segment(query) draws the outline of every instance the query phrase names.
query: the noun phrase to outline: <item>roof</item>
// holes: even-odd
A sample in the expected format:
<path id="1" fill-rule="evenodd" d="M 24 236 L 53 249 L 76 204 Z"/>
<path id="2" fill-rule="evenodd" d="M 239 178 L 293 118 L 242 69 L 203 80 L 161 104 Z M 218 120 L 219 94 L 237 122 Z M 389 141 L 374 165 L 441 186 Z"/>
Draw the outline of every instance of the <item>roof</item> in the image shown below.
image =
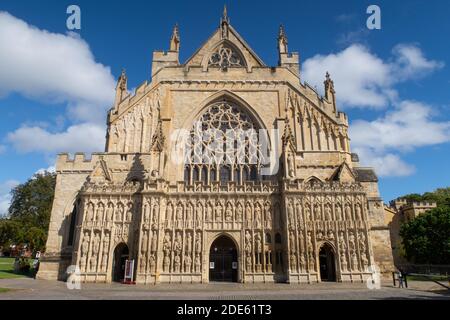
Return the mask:
<path id="1" fill-rule="evenodd" d="M 367 168 L 355 167 L 357 168 L 353 168 L 354 173 L 356 177 L 356 180 L 360 182 L 378 182 L 378 178 L 373 168 Z"/>

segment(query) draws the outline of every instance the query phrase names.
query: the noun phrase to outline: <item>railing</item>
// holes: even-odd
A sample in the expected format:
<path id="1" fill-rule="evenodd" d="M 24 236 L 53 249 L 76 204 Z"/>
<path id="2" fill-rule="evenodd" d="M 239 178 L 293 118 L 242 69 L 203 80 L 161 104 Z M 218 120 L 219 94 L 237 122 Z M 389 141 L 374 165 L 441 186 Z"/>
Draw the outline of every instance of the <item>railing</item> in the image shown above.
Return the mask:
<path id="1" fill-rule="evenodd" d="M 404 265 L 400 265 L 397 267 L 407 273 L 411 274 L 412 273 L 430 275 L 440 275 L 449 276 L 450 274 L 450 265 L 439 265 L 419 264 L 408 264 Z"/>

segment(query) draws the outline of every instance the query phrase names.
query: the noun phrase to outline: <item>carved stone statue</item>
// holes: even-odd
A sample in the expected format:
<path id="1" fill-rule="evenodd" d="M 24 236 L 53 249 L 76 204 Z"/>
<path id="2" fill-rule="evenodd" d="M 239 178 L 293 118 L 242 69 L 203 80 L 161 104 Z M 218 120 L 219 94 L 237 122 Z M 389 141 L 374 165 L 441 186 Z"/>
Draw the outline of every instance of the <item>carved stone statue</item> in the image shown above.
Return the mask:
<path id="1" fill-rule="evenodd" d="M 328 203 L 325 207 L 325 220 L 330 221 L 332 220 L 332 214 L 331 207 Z"/>
<path id="2" fill-rule="evenodd" d="M 206 216 L 207 221 L 212 221 L 213 219 L 213 209 L 211 205 L 209 204 L 207 207 L 207 218 Z"/>
<path id="3" fill-rule="evenodd" d="M 173 247 L 173 251 L 174 251 L 176 255 L 180 254 L 182 249 L 182 241 L 181 234 L 178 232 L 177 232 Z"/>
<path id="4" fill-rule="evenodd" d="M 170 259 L 169 254 L 165 252 L 164 254 L 163 265 L 163 271 L 165 272 L 169 272 L 170 263 Z"/>
<path id="5" fill-rule="evenodd" d="M 247 272 L 251 272 L 252 270 L 252 259 L 250 254 L 248 252 L 246 255 L 246 268 Z"/>
<path id="6" fill-rule="evenodd" d="M 351 251 L 352 252 L 354 251 L 356 247 L 355 244 L 355 237 L 352 231 L 351 233 L 350 231 L 348 240 L 349 244 L 349 248 Z"/>
<path id="7" fill-rule="evenodd" d="M 241 222 L 243 217 L 243 209 L 241 204 L 238 204 L 236 211 L 236 220 L 239 222 Z"/>
<path id="8" fill-rule="evenodd" d="M 182 219 L 183 221 L 183 209 L 181 204 L 180 203 L 177 207 L 177 220 L 181 221 Z"/>
<path id="9" fill-rule="evenodd" d="M 181 261 L 181 259 L 179 255 L 177 255 L 179 254 L 175 255 L 174 260 L 174 272 L 176 273 L 180 273 Z"/>
<path id="10" fill-rule="evenodd" d="M 291 230 L 289 239 L 290 243 L 290 248 L 291 252 L 296 252 L 295 239 L 294 231 L 293 233 Z"/>
<path id="11" fill-rule="evenodd" d="M 247 203 L 246 208 L 246 219 L 247 221 L 251 221 L 252 219 L 252 209 L 249 203 Z"/>
<path id="12" fill-rule="evenodd" d="M 152 220 L 155 224 L 158 220 L 159 214 L 160 209 L 159 204 L 157 201 L 153 207 L 153 211 Z"/>
<path id="13" fill-rule="evenodd" d="M 200 255 L 198 254 L 196 254 L 195 259 L 195 263 L 194 261 L 195 267 L 195 271 L 196 273 L 200 273 L 201 271 L 201 262 Z"/>
<path id="14" fill-rule="evenodd" d="M 186 220 L 188 221 L 192 221 L 193 219 L 193 215 L 192 208 L 191 204 L 188 204 L 186 207 Z"/>
<path id="15" fill-rule="evenodd" d="M 366 253 L 362 253 L 361 255 L 361 259 L 364 269 L 364 271 L 368 271 L 367 270 L 369 264 Z"/>
<path id="16" fill-rule="evenodd" d="M 315 272 L 316 270 L 316 261 L 313 255 L 311 254 L 310 253 L 309 264 L 309 271 L 311 272 Z"/>
<path id="17" fill-rule="evenodd" d="M 294 178 L 295 176 L 295 171 L 294 156 L 291 154 L 289 154 L 288 159 L 288 171 L 289 177 Z"/>
<path id="18" fill-rule="evenodd" d="M 297 270 L 297 265 L 296 267 L 297 262 L 296 259 L 297 261 L 295 253 L 291 253 L 290 256 L 290 267 L 291 271 L 292 271 L 296 272 Z"/>
<path id="19" fill-rule="evenodd" d="M 346 219 L 350 221 L 351 219 L 352 221 L 352 210 L 350 205 L 348 204 L 346 204 L 345 207 L 345 211 Z"/>
<path id="20" fill-rule="evenodd" d="M 98 233 L 96 233 L 94 238 L 93 245 L 93 254 L 97 255 L 99 253 L 100 247 L 100 237 Z"/>
<path id="21" fill-rule="evenodd" d="M 187 273 L 190 273 L 191 271 L 192 259 L 190 255 L 191 254 L 186 254 L 185 258 L 184 259 L 185 270 L 183 270 Z"/>
<path id="22" fill-rule="evenodd" d="M 203 220 L 203 206 L 199 203 L 197 204 L 196 217 L 197 221 L 200 222 Z"/>
<path id="23" fill-rule="evenodd" d="M 113 203 L 109 202 L 111 203 L 108 203 L 108 205 L 106 213 L 106 221 L 112 221 L 113 219 L 113 215 L 114 207 Z"/>
<path id="24" fill-rule="evenodd" d="M 97 222 L 101 222 L 103 220 L 104 216 L 105 208 L 103 204 L 104 203 L 100 203 L 98 206 L 97 210 L 96 219 Z"/>
<path id="25" fill-rule="evenodd" d="M 358 269 L 358 261 L 357 256 L 355 252 L 353 252 L 352 257 L 352 270 L 355 271 Z"/>
<path id="26" fill-rule="evenodd" d="M 256 251 L 257 253 L 261 253 L 262 251 L 261 237 L 259 233 L 256 233 L 255 238 Z"/>
<path id="27" fill-rule="evenodd" d="M 86 220 L 89 222 L 93 220 L 94 214 L 94 207 L 93 203 L 89 203 L 87 206 Z"/>
<path id="28" fill-rule="evenodd" d="M 186 238 L 185 251 L 188 255 L 189 254 L 192 252 L 192 237 L 190 233 L 187 233 Z"/>
<path id="29" fill-rule="evenodd" d="M 149 260 L 150 272 L 154 272 L 155 271 L 156 263 L 155 254 L 152 253 L 149 258 Z"/>
<path id="30" fill-rule="evenodd" d="M 152 235 L 151 246 L 151 252 L 156 252 L 157 250 L 158 236 L 157 231 L 153 231 Z"/>
<path id="31" fill-rule="evenodd" d="M 364 234 L 362 233 L 360 233 L 358 239 L 359 237 L 359 245 L 360 251 L 365 253 L 366 251 L 366 238 Z"/>
<path id="32" fill-rule="evenodd" d="M 308 220 L 310 221 L 314 220 L 312 218 L 311 211 L 308 204 L 307 206 L 306 204 L 305 210 L 305 214 Z"/>
<path id="33" fill-rule="evenodd" d="M 198 233 L 195 241 L 195 251 L 197 254 L 201 253 L 202 250 L 201 245 L 201 235 L 202 234 Z"/>
<path id="34" fill-rule="evenodd" d="M 148 243 L 148 231 L 144 230 L 143 233 L 142 239 L 142 243 L 141 252 L 143 253 L 147 251 Z"/>
<path id="35" fill-rule="evenodd" d="M 289 203 L 288 208 L 288 219 L 290 227 L 293 227 L 295 225 L 294 214 L 294 209 L 292 203 L 293 202 Z"/>
<path id="36" fill-rule="evenodd" d="M 247 254 L 251 254 L 252 252 L 252 238 L 250 233 L 247 229 L 245 236 L 245 251 Z"/>
<path id="37" fill-rule="evenodd" d="M 147 270 L 145 270 L 146 268 L 146 253 L 145 253 L 143 254 L 142 255 L 140 261 L 140 272 L 143 273 Z"/>
<path id="38" fill-rule="evenodd" d="M 314 215 L 316 220 L 322 220 L 321 212 L 321 208 L 320 205 L 316 204 L 314 207 Z"/>
<path id="39" fill-rule="evenodd" d="M 356 206 L 355 210 L 356 216 L 356 220 L 362 220 L 361 206 L 359 204 L 357 205 Z"/>
<path id="40" fill-rule="evenodd" d="M 307 239 L 308 252 L 311 254 L 313 254 L 314 250 L 312 239 L 312 235 L 310 231 L 308 231 L 307 235 Z"/>
<path id="41" fill-rule="evenodd" d="M 163 248 L 164 253 L 168 256 L 170 253 L 172 247 L 171 242 L 171 236 L 169 232 L 166 232 L 164 239 Z"/>
<path id="42" fill-rule="evenodd" d="M 259 227 L 261 226 L 261 218 L 262 220 L 261 213 L 261 209 L 259 205 L 260 204 L 256 205 L 255 210 L 255 218 L 256 226 Z"/>
<path id="43" fill-rule="evenodd" d="M 130 222 L 131 220 L 132 222 L 133 208 L 133 204 L 130 202 L 128 205 L 128 206 L 126 214 L 126 221 Z"/>
<path id="44" fill-rule="evenodd" d="M 345 242 L 344 233 L 341 231 L 339 234 L 339 247 L 341 251 L 345 251 L 346 250 L 346 246 Z"/>
<path id="45" fill-rule="evenodd" d="M 348 270 L 348 266 L 346 256 L 344 251 L 341 251 L 341 258 L 340 256 L 341 261 L 341 265 L 342 271 L 346 271 Z"/>
<path id="46" fill-rule="evenodd" d="M 221 222 L 222 220 L 223 213 L 223 209 L 220 203 L 218 204 L 217 205 L 216 210 L 215 221 L 217 222 Z"/>
<path id="47" fill-rule="evenodd" d="M 335 209 L 336 215 L 336 219 L 339 220 L 344 220 L 342 216 L 342 209 L 340 204 L 336 204 Z"/>
<path id="48" fill-rule="evenodd" d="M 171 203 L 170 202 L 167 206 L 166 211 L 166 220 L 171 221 L 173 218 L 173 208 Z"/>
<path id="49" fill-rule="evenodd" d="M 226 209 L 225 218 L 226 221 L 229 222 L 233 220 L 233 211 L 231 205 L 232 204 L 228 204 Z"/>

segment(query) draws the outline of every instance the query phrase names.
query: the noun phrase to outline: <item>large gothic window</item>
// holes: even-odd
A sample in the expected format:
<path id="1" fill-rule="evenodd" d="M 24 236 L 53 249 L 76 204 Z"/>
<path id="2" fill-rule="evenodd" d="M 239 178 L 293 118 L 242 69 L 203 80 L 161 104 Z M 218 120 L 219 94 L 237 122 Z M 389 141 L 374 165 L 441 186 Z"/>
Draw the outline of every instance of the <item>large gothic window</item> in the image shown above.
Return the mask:
<path id="1" fill-rule="evenodd" d="M 218 47 L 210 57 L 208 65 L 210 67 L 218 67 L 225 70 L 231 67 L 245 67 L 245 60 L 240 53 L 233 49 L 229 46 L 223 44 Z"/>
<path id="2" fill-rule="evenodd" d="M 246 181 L 256 181 L 260 179 L 263 162 L 263 155 L 261 151 L 260 134 L 259 129 L 248 114 L 244 112 L 236 103 L 225 100 L 211 104 L 206 110 L 195 122 L 190 132 L 185 149 L 185 157 L 186 163 L 184 176 L 186 182 L 190 184 L 200 180 L 205 184 L 216 181 L 225 184 L 231 180 L 240 185 Z"/>

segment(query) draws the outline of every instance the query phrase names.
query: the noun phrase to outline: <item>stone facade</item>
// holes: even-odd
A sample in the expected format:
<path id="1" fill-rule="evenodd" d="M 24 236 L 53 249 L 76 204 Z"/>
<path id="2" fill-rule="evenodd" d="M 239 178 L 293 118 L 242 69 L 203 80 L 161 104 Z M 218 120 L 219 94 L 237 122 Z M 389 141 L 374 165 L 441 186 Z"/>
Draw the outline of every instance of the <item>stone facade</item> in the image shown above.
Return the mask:
<path id="1" fill-rule="evenodd" d="M 385 206 L 385 210 L 387 219 L 387 223 L 390 229 L 391 240 L 394 262 L 396 266 L 404 265 L 408 263 L 404 255 L 402 244 L 402 239 L 400 235 L 400 229 L 403 223 L 406 223 L 427 211 L 437 207 L 437 203 L 433 202 L 420 202 L 410 201 L 403 198 L 399 198 L 390 202 L 389 206 Z"/>
<path id="2" fill-rule="evenodd" d="M 225 11 L 219 28 L 186 63 L 180 64 L 178 59 L 180 43 L 178 28 L 174 29 L 168 52 L 156 51 L 153 56 L 151 83 L 145 82 L 132 95 L 127 92 L 127 79 L 124 71 L 118 80 L 115 103 L 108 115 L 106 152 L 93 154 L 89 160 L 82 154 L 76 154 L 72 159 L 66 154 L 59 155 L 57 162 L 57 182 L 46 252 L 37 277 L 45 279 L 64 279 L 68 265 L 78 265 L 84 282 L 108 282 L 113 281 L 122 255 L 135 260 L 135 282 L 140 283 L 185 282 L 194 283 L 210 281 L 211 254 L 214 241 L 225 236 L 234 243 L 236 255 L 233 262 L 237 282 L 316 282 L 324 279 L 322 268 L 334 273 L 332 279 L 339 281 L 365 281 L 371 274 L 370 266 L 378 265 L 384 273 L 393 269 L 389 234 L 382 202 L 378 190 L 378 180 L 372 169 L 359 167 L 357 154 L 351 154 L 347 115 L 337 110 L 333 80 L 327 75 L 325 81 L 325 97 L 319 96 L 315 90 L 300 81 L 299 55 L 288 51 L 285 30 L 280 26 L 278 41 L 279 66 L 267 67 L 230 24 Z M 267 130 L 270 143 L 266 149 L 273 155 L 269 164 L 263 164 L 258 154 L 256 162 L 230 165 L 177 161 L 185 155 L 176 155 L 175 142 L 183 130 L 191 133 L 196 130 L 195 123 L 200 123 L 200 131 L 207 127 L 219 129 L 253 128 Z M 266 151 L 258 140 L 246 139 L 244 159 L 252 147 L 262 154 Z M 269 170 L 274 174 L 262 175 L 262 170 Z M 212 146 L 206 142 L 202 148 L 207 149 Z"/>

